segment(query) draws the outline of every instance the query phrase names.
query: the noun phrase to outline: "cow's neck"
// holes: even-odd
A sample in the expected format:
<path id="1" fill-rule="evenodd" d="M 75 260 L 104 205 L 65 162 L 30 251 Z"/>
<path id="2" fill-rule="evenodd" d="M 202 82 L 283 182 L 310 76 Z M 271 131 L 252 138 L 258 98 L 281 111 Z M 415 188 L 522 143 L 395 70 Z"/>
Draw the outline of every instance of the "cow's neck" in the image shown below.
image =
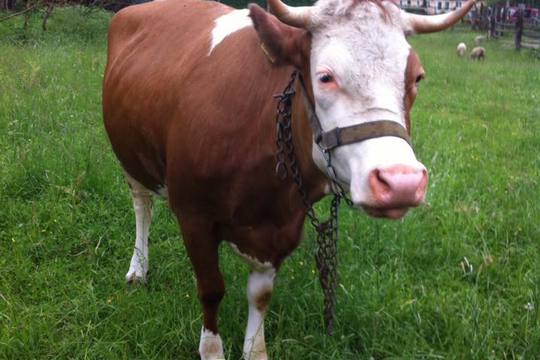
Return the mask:
<path id="1" fill-rule="evenodd" d="M 313 203 L 321 199 L 327 193 L 330 188 L 330 181 L 320 170 L 315 164 L 312 157 L 313 137 L 313 133 L 307 115 L 306 104 L 302 96 L 300 86 L 300 82 L 296 80 L 295 90 L 296 94 L 293 100 L 292 109 L 292 124 L 293 138 L 296 156 L 299 163 L 303 182 L 305 186 L 310 202 Z M 311 91 L 311 84 L 309 80 L 309 76 L 304 75 L 306 86 L 309 96 L 312 96 Z"/>

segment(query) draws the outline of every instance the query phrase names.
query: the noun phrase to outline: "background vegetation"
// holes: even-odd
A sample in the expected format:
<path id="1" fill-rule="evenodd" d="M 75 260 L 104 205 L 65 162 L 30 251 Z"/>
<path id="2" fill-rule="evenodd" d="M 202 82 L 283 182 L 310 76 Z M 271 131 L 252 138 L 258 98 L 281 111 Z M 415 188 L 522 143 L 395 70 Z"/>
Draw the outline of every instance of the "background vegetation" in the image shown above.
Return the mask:
<path id="1" fill-rule="evenodd" d="M 462 40 L 472 47 L 473 32 L 449 32 L 410 39 L 423 61 L 427 73 L 413 114 L 416 151 L 431 173 L 427 205 L 412 212 L 405 220 L 396 222 L 373 220 L 353 210 L 342 208 L 340 250 L 340 292 L 335 335 L 329 338 L 323 333 L 322 299 L 313 266 L 314 235 L 310 228 L 300 249 L 287 261 L 279 276 L 266 326 L 269 351 L 273 359 L 430 359 L 540 359 L 540 183 L 540 62 L 526 53 L 517 53 L 494 42 L 487 43 L 487 60 L 478 63 L 455 56 L 455 45 Z M 192 272 L 178 234 L 177 225 L 164 203 L 158 202 L 151 234 L 150 279 L 146 286 L 126 287 L 124 280 L 133 248 L 134 220 L 128 192 L 102 126 L 100 96 L 106 48 L 106 31 L 109 13 L 67 7 L 54 12 L 45 33 L 40 30 L 41 17 L 31 18 L 27 32 L 22 32 L 20 18 L 0 23 L 0 311 L 0 359 L 63 358 L 128 359 L 196 359 L 201 320 Z M 226 246 L 222 248 L 222 264 L 229 290 L 221 308 L 220 324 L 228 359 L 240 359 L 247 309 L 245 290 L 247 269 Z"/>

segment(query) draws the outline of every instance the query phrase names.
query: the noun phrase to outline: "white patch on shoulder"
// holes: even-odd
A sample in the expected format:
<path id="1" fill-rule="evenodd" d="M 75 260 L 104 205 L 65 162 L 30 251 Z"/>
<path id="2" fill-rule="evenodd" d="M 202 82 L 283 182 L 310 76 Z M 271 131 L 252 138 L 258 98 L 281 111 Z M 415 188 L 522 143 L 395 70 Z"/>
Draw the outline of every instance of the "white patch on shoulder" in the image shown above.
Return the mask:
<path id="1" fill-rule="evenodd" d="M 272 263 L 267 261 L 263 262 L 262 262 L 255 258 L 247 254 L 241 252 L 238 247 L 234 244 L 230 242 L 227 243 L 231 246 L 230 247 L 235 251 L 235 253 L 241 257 L 249 264 L 255 269 L 260 272 L 266 271 L 266 270 L 274 268 Z"/>
<path id="2" fill-rule="evenodd" d="M 212 32 L 211 44 L 209 49 L 208 56 L 210 56 L 215 47 L 223 41 L 226 37 L 243 28 L 253 25 L 251 18 L 249 16 L 249 9 L 243 9 L 241 10 L 234 10 L 225 15 L 220 17 L 215 20 L 215 26 Z"/>

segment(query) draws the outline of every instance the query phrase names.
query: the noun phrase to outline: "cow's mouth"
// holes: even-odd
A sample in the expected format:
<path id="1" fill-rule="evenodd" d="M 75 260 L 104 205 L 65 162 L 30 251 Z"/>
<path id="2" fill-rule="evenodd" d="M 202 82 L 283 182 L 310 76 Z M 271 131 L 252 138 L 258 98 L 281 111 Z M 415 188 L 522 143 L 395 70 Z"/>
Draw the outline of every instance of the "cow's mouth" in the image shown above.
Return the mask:
<path id="1" fill-rule="evenodd" d="M 403 217 L 408 211 L 409 207 L 387 208 L 372 207 L 365 205 L 361 205 L 364 211 L 369 215 L 373 217 L 380 218 L 399 219 Z"/>

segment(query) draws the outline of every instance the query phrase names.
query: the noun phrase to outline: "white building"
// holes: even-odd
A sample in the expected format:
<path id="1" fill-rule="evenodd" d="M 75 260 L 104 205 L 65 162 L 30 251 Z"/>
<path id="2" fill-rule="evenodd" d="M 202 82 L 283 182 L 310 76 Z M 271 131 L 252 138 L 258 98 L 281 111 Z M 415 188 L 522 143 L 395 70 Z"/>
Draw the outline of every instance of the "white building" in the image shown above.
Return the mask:
<path id="1" fill-rule="evenodd" d="M 453 10 L 457 8 L 461 8 L 466 1 L 456 0 L 400 0 L 400 4 L 401 8 L 406 9 L 411 9 L 424 10 L 428 14 L 435 14 L 447 12 Z"/>

